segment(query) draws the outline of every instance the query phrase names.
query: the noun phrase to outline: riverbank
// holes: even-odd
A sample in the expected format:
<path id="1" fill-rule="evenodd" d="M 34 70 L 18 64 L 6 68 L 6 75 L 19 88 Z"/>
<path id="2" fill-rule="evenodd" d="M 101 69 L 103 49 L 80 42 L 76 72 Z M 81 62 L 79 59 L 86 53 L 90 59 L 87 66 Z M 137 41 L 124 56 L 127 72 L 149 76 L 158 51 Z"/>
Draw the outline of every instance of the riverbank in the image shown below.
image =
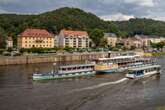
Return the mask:
<path id="1" fill-rule="evenodd" d="M 159 52 L 155 53 L 144 53 L 144 56 L 154 56 L 152 57 L 164 56 L 165 54 L 165 52 Z"/>
<path id="2" fill-rule="evenodd" d="M 165 52 L 159 52 L 155 53 L 152 53 L 152 56 L 161 56 L 165 55 Z"/>
<path id="3" fill-rule="evenodd" d="M 10 65 L 21 64 L 25 64 L 42 63 L 47 63 L 58 62 L 62 62 L 79 61 L 83 61 L 96 59 L 102 57 L 108 57 L 109 52 L 93 52 L 91 53 L 73 53 L 75 54 L 71 53 L 59 54 L 55 54 L 39 55 L 34 55 L 18 56 L 1 56 L 0 59 L 0 65 Z"/>
<path id="4" fill-rule="evenodd" d="M 132 51 L 129 51 L 125 52 L 92 52 L 76 53 L 63 53 L 49 54 L 45 54 L 31 55 L 15 56 L 0 56 L 0 65 L 9 65 L 22 64 L 26 64 L 41 63 L 45 63 L 60 62 L 64 62 L 81 61 L 89 61 L 94 60 L 100 58 L 108 57 L 112 57 L 122 55 L 131 55 L 136 54 L 142 56 L 144 55 L 144 52 Z"/>

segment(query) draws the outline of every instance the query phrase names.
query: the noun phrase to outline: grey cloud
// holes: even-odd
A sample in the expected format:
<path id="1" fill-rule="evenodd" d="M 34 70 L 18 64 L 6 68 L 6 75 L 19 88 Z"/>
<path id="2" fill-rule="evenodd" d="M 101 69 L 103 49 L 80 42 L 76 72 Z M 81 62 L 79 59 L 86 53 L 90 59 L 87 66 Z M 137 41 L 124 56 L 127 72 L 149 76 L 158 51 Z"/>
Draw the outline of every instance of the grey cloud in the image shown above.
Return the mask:
<path id="1" fill-rule="evenodd" d="M 121 15 L 126 16 L 144 17 L 148 17 L 158 19 L 159 15 L 160 17 L 160 19 L 165 18 L 165 13 L 164 15 L 165 9 L 165 1 L 163 0 L 26 0 L 28 1 L 22 0 L 0 0 L 0 10 L 4 10 L 3 11 L 3 12 L 7 12 L 26 13 L 39 13 L 44 12 L 62 7 L 68 6 L 69 7 L 75 7 L 80 8 L 86 11 L 89 11 L 96 14 L 96 15 L 101 16 L 99 17 L 105 16 L 109 17 L 111 19 L 117 17 L 111 17 L 111 15 L 120 15 L 120 18 L 122 18 Z M 1 14 L 2 11 L 0 11 Z"/>

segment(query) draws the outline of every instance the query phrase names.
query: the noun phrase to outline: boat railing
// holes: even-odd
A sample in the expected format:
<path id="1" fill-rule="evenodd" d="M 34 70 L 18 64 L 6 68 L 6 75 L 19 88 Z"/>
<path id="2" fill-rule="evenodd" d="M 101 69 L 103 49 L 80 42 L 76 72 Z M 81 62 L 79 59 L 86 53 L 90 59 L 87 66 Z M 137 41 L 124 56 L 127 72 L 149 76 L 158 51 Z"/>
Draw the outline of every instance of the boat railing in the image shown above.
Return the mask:
<path id="1" fill-rule="evenodd" d="M 91 68 L 87 69 L 83 69 L 73 70 L 60 70 L 57 72 L 62 73 L 68 73 L 81 72 L 89 71 L 93 71 L 93 69 Z"/>

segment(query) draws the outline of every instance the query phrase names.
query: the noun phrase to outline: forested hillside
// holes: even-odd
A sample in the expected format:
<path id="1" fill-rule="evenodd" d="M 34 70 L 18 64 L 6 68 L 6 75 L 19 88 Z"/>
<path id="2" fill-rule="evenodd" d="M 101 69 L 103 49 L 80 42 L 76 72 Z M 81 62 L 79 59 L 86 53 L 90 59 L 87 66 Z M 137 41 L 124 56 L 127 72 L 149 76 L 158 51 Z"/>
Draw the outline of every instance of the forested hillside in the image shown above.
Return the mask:
<path id="1" fill-rule="evenodd" d="M 85 30 L 89 32 L 94 29 L 99 29 L 104 31 L 105 32 L 113 32 L 122 37 L 131 36 L 135 34 L 141 34 L 156 35 L 165 36 L 165 22 L 152 20 L 150 19 L 132 19 L 128 21 L 117 22 L 105 21 L 101 19 L 95 15 L 91 13 L 85 12 L 84 11 L 77 8 L 72 8 L 64 7 L 66 8 L 61 8 L 56 10 L 36 15 L 26 15 L 6 14 L 0 14 L 0 48 L 4 47 L 5 45 L 4 40 L 5 42 L 5 37 L 9 35 L 13 36 L 15 42 L 14 43 L 16 44 L 16 36 L 26 28 L 42 28 L 46 29 L 55 34 L 57 34 L 62 28 L 77 30 Z"/>

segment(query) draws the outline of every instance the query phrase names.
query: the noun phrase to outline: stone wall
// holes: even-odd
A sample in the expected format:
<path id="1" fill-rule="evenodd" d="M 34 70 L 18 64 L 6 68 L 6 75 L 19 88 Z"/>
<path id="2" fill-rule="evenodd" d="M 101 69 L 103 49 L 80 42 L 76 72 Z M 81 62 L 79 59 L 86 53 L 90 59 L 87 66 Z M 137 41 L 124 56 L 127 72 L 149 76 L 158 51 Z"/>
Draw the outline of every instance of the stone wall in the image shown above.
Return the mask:
<path id="1" fill-rule="evenodd" d="M 101 52 L 95 52 L 93 53 L 78 53 L 70 54 L 72 53 L 65 54 L 43 55 L 34 55 L 28 56 L 30 55 L 26 56 L 13 56 L 15 57 L 7 56 L 0 56 L 0 65 L 7 65 L 22 64 L 40 63 L 58 62 L 71 61 L 82 61 L 91 60 L 103 57 L 107 57 L 108 55 L 108 53 L 104 52 L 105 53 Z"/>

